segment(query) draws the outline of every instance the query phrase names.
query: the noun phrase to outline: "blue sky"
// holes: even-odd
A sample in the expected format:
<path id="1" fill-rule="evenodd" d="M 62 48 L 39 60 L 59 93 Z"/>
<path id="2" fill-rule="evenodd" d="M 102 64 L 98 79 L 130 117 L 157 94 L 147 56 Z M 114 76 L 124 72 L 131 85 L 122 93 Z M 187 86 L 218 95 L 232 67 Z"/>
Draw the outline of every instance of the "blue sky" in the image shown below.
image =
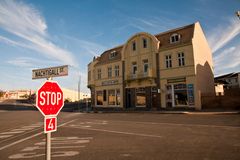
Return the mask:
<path id="1" fill-rule="evenodd" d="M 99 55 L 105 50 L 125 43 L 130 36 L 142 31 L 155 34 L 186 25 L 199 21 L 201 24 L 213 53 L 214 65 L 214 74 L 218 75 L 230 72 L 240 72 L 240 20 L 235 16 L 234 12 L 240 9 L 240 0 L 196 0 L 174 1 L 169 0 L 165 1 L 158 0 L 154 1 L 138 0 L 83 0 L 79 1 L 57 0 L 46 1 L 40 0 L 0 0 L 0 52 L 1 56 L 0 61 L 0 89 L 4 90 L 17 89 L 37 89 L 44 80 L 31 80 L 31 73 L 32 69 L 69 64 L 69 76 L 66 77 L 54 78 L 65 88 L 77 90 L 77 84 L 81 74 L 81 91 L 86 92 L 90 92 L 87 88 L 87 64 L 92 60 L 93 56 Z"/>

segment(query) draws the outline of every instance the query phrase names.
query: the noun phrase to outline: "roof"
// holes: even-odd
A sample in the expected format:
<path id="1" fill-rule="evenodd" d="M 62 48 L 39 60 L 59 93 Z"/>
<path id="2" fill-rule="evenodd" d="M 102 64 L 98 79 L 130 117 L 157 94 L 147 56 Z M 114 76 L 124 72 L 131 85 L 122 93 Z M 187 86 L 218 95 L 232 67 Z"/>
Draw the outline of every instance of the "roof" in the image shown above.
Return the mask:
<path id="1" fill-rule="evenodd" d="M 181 27 L 173 29 L 154 35 L 160 42 L 160 49 L 165 48 L 173 46 L 175 46 L 191 42 L 192 38 L 193 38 L 194 30 L 195 23 Z M 99 65 L 109 63 L 116 60 L 121 60 L 121 50 L 122 50 L 124 45 L 121 45 L 107 50 L 100 55 L 100 57 L 96 57 L 98 58 L 96 60 L 100 61 L 95 65 Z M 181 41 L 177 43 L 171 44 L 170 43 L 170 38 L 172 34 L 174 34 L 175 33 L 180 34 L 181 38 Z M 115 51 L 119 54 L 113 59 L 109 59 L 109 53 L 110 55 L 112 51 Z"/>
<path id="2" fill-rule="evenodd" d="M 228 78 L 237 77 L 238 75 L 239 73 L 240 75 L 240 72 L 233 72 L 228 74 L 227 74 L 216 77 L 213 79 L 219 79 Z"/>
<path id="3" fill-rule="evenodd" d="M 112 48 L 108 50 L 101 54 L 100 58 L 99 56 L 97 60 L 99 61 L 96 65 L 106 64 L 107 63 L 112 63 L 110 62 L 121 60 L 121 51 L 123 47 L 123 45 L 119 46 L 118 46 L 114 48 Z M 109 59 L 110 55 L 113 51 L 116 52 L 116 56 L 115 57 L 110 59 L 110 57 Z"/>
<path id="4" fill-rule="evenodd" d="M 160 48 L 164 48 L 169 47 L 175 45 L 183 44 L 186 43 L 191 42 L 192 38 L 193 38 L 194 30 L 194 25 L 196 24 L 193 24 L 185 26 L 178 28 L 174 29 L 161 33 L 160 33 L 154 36 L 160 41 Z M 174 34 L 175 33 L 180 34 L 181 38 L 181 41 L 179 43 L 171 44 L 170 42 L 170 38 L 172 34 Z"/>

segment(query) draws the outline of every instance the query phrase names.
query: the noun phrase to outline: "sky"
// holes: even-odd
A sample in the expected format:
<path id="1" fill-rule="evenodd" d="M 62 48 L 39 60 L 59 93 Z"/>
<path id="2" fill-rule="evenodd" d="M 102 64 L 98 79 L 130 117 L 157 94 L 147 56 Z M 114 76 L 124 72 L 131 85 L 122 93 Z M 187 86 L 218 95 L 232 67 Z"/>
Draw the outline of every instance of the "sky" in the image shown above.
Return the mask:
<path id="1" fill-rule="evenodd" d="M 32 70 L 34 69 L 50 67 L 62 65 L 69 65 L 69 76 L 53 78 L 63 87 L 74 90 L 77 90 L 79 79 L 81 92 L 89 93 L 87 86 L 87 64 L 92 61 L 94 56 L 98 56 L 106 50 L 125 43 L 131 36 L 139 32 L 147 32 L 151 34 L 155 34 L 186 25 L 199 21 L 203 29 L 212 52 L 214 63 L 214 75 L 216 76 L 231 72 L 240 72 L 240 21 L 235 14 L 236 10 L 240 10 L 240 0 L 186 0 L 182 1 L 174 0 L 110 0 L 77 0 L 73 1 L 65 0 L 0 0 L 0 90 L 28 89 L 37 90 L 45 80 L 44 79 L 32 80 Z"/>

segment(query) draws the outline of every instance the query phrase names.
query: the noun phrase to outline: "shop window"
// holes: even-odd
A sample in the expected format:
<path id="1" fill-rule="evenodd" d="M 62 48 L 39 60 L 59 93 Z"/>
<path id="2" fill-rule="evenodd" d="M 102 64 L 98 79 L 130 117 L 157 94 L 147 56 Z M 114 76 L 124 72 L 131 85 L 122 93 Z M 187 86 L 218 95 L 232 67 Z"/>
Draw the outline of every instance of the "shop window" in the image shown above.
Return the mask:
<path id="1" fill-rule="evenodd" d="M 106 95 L 106 90 L 104 90 L 103 93 L 103 101 L 106 101 L 107 96 Z"/>
<path id="2" fill-rule="evenodd" d="M 116 101 L 115 90 L 108 90 L 108 104 L 111 105 L 115 105 L 116 103 Z"/>
<path id="3" fill-rule="evenodd" d="M 136 106 L 139 107 L 146 107 L 146 95 L 145 88 L 139 88 L 137 89 L 136 90 Z"/>
<path id="4" fill-rule="evenodd" d="M 120 92 L 119 88 L 117 91 L 116 89 L 116 105 L 120 105 L 121 99 Z"/>
<path id="5" fill-rule="evenodd" d="M 175 84 L 174 87 L 174 101 L 176 106 L 188 105 L 188 101 L 187 92 L 186 84 Z"/>
<path id="6" fill-rule="evenodd" d="M 97 105 L 103 105 L 103 92 L 101 91 L 97 91 L 96 94 Z"/>

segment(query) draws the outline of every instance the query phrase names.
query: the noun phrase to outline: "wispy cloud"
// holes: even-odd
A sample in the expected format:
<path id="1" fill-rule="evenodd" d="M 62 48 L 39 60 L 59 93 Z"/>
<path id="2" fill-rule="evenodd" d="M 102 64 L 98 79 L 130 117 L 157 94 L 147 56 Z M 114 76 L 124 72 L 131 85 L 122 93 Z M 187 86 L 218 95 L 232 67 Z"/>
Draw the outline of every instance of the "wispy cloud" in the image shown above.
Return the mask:
<path id="1" fill-rule="evenodd" d="M 158 33 L 164 31 L 165 31 L 168 29 L 173 28 L 182 24 L 182 22 L 175 21 L 171 19 L 169 19 L 165 17 L 153 17 L 155 16 L 149 17 L 136 17 L 124 16 L 124 18 L 126 22 L 123 24 L 126 24 L 119 27 L 118 26 L 115 30 L 120 33 L 123 29 L 124 30 L 131 28 L 134 28 L 139 30 L 140 31 L 154 33 Z"/>
<path id="2" fill-rule="evenodd" d="M 44 66 L 46 63 L 51 64 L 57 64 L 57 61 L 42 60 L 41 58 L 41 60 L 39 59 L 28 57 L 17 57 L 17 58 L 6 61 L 9 64 L 20 67 L 24 67 L 29 68 L 31 69 L 36 67 L 36 65 L 39 66 L 45 67 Z"/>
<path id="3" fill-rule="evenodd" d="M 230 24 L 223 25 L 221 26 L 215 27 L 213 31 L 212 30 L 210 35 L 209 33 L 208 39 L 209 43 L 213 53 L 214 53 L 225 46 L 227 44 L 233 39 L 240 33 L 240 21 L 236 18 L 232 18 L 228 20 Z"/>
<path id="4" fill-rule="evenodd" d="M 235 68 L 240 67 L 240 57 L 239 53 L 240 49 L 240 44 L 236 46 L 234 46 L 227 48 L 218 54 L 219 55 L 214 56 L 215 70 L 216 73 L 219 74 L 225 73 L 226 71 L 227 70 Z"/>
<path id="5" fill-rule="evenodd" d="M 76 38 L 71 36 L 67 36 L 65 35 L 64 37 L 71 41 L 75 43 L 79 46 L 81 50 L 83 50 L 82 52 L 87 54 L 91 54 L 91 56 L 96 56 L 100 55 L 103 51 L 107 49 L 108 48 L 104 46 L 97 43 L 96 43 L 89 41 Z"/>
<path id="6" fill-rule="evenodd" d="M 38 10 L 32 6 L 24 3 L 20 1 L 8 0 L 2 0 L 0 3 L 0 27 L 5 30 L 14 35 L 21 38 L 22 40 L 21 42 L 1 36 L 0 40 L 12 45 L 16 45 L 22 47 L 34 50 L 48 58 L 57 60 L 65 64 L 78 65 L 72 53 L 66 50 L 65 50 L 51 42 L 50 36 L 47 32 L 47 25 L 44 19 Z"/>

